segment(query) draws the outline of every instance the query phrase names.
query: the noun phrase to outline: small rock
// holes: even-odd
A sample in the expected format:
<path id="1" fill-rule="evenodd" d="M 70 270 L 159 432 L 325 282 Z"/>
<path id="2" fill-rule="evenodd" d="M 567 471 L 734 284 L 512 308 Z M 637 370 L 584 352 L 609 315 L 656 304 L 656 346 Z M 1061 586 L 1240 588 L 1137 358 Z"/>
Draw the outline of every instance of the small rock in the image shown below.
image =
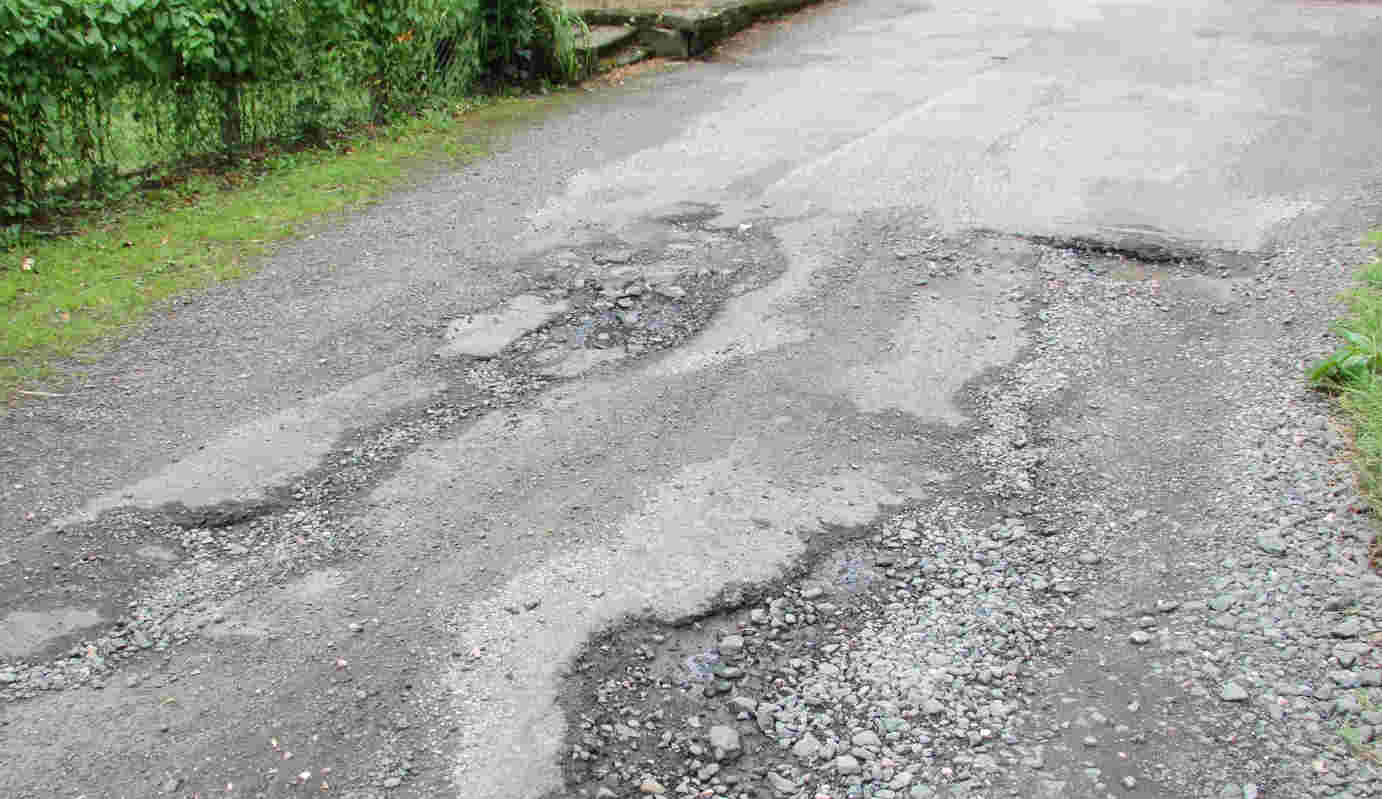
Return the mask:
<path id="1" fill-rule="evenodd" d="M 1336 638 L 1353 638 L 1357 636 L 1361 630 L 1361 625 L 1358 618 L 1354 617 L 1346 620 L 1332 629 L 1331 634 Z"/>
<path id="2" fill-rule="evenodd" d="M 922 709 L 925 714 L 932 716 L 942 714 L 945 710 L 944 705 L 933 698 L 923 701 Z"/>
<path id="3" fill-rule="evenodd" d="M 395 776 L 384 779 L 382 785 L 386 788 L 394 788 L 399 787 L 402 783 L 402 779 L 398 777 Z"/>
<path id="4" fill-rule="evenodd" d="M 654 779 L 650 778 L 644 778 L 639 786 L 640 793 L 654 795 L 660 795 L 665 794 L 667 789 L 661 784 Z"/>
<path id="5" fill-rule="evenodd" d="M 1093 565 L 1098 564 L 1101 560 L 1101 556 L 1095 552 L 1089 551 L 1082 551 L 1077 557 L 1078 562 L 1085 565 Z"/>
<path id="6" fill-rule="evenodd" d="M 856 774 L 862 770 L 859 761 L 854 757 L 850 755 L 841 755 L 836 758 L 835 763 L 837 773 L 844 775 Z"/>
<path id="7" fill-rule="evenodd" d="M 1253 783 L 1249 783 L 1242 786 L 1242 791 L 1243 799 L 1259 799 L 1258 787 Z"/>
<path id="8" fill-rule="evenodd" d="M 1259 549 L 1269 554 L 1276 555 L 1281 555 L 1285 554 L 1287 547 L 1285 540 L 1279 534 L 1274 531 L 1264 531 L 1256 536 L 1256 543 Z"/>
<path id="9" fill-rule="evenodd" d="M 807 732 L 792 746 L 792 753 L 798 758 L 804 760 L 814 760 L 821 750 L 821 743 L 812 733 Z"/>
<path id="10" fill-rule="evenodd" d="M 1210 600 L 1209 605 L 1213 610 L 1222 612 L 1227 610 L 1235 605 L 1237 601 L 1236 597 L 1230 594 L 1221 594 Z"/>
<path id="11" fill-rule="evenodd" d="M 878 735 L 874 731 L 865 730 L 854 735 L 851 740 L 855 746 L 868 747 L 876 747 L 881 746 L 881 741 Z"/>
<path id="12" fill-rule="evenodd" d="M 541 599 L 529 599 L 524 602 L 523 606 L 525 610 L 530 611 L 534 610 L 540 606 L 542 601 Z"/>
<path id="13" fill-rule="evenodd" d="M 718 761 L 730 760 L 738 757 L 741 752 L 741 745 L 739 733 L 734 728 L 727 725 L 717 725 L 710 728 L 708 735 L 714 758 Z"/>
<path id="14" fill-rule="evenodd" d="M 793 781 L 771 770 L 766 778 L 769 785 L 776 793 L 783 794 L 789 794 L 795 791 L 796 786 Z"/>
<path id="15" fill-rule="evenodd" d="M 1233 681 L 1226 682 L 1221 691 L 1221 700 L 1229 702 L 1241 702 L 1248 700 L 1248 694 L 1246 690 Z"/>
<path id="16" fill-rule="evenodd" d="M 744 638 L 739 635 L 729 635 L 721 639 L 718 646 L 718 650 L 721 655 L 728 656 L 736 656 L 743 652 L 744 646 Z"/>
<path id="17" fill-rule="evenodd" d="M 1152 635 L 1143 630 L 1136 630 L 1129 635 L 1129 641 L 1134 644 L 1139 645 L 1144 645 L 1150 643 L 1152 639 Z"/>
<path id="18" fill-rule="evenodd" d="M 0 684 L 12 684 L 18 681 L 19 677 L 16 671 L 12 669 L 6 669 L 0 672 Z"/>
<path id="19" fill-rule="evenodd" d="M 1136 778 L 1132 776 L 1127 776 L 1123 778 L 1122 783 L 1126 789 L 1131 790 L 1135 789 L 1137 784 Z"/>

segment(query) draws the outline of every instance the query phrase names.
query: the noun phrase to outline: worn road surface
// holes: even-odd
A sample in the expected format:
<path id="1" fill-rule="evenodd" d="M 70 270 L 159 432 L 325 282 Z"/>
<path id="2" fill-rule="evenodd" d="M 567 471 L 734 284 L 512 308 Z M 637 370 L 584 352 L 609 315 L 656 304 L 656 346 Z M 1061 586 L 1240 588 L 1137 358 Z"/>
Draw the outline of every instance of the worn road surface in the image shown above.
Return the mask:
<path id="1" fill-rule="evenodd" d="M 0 419 L 0 797 L 547 797 L 1372 796 L 1382 791 L 1370 743 L 1382 703 L 1375 632 L 1382 587 L 1365 566 L 1370 514 L 1349 480 L 1346 438 L 1300 381 L 1301 365 L 1321 353 L 1364 233 L 1382 219 L 1382 6 L 1364 2 L 852 0 L 750 30 L 712 56 L 593 92 L 514 136 L 500 154 L 411 190 L 277 252 L 252 279 L 180 300 L 114 353 L 75 370 L 69 396 L 20 403 Z"/>

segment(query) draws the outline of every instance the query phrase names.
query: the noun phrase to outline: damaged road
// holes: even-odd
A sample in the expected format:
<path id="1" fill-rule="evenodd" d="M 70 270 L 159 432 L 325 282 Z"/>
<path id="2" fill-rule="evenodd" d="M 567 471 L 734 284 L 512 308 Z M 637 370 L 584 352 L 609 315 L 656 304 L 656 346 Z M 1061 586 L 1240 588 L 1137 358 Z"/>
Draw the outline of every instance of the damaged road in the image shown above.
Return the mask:
<path id="1" fill-rule="evenodd" d="M 1378 221 L 1376 7 L 1357 4 L 934 4 L 922 7 L 863 0 L 748 31 L 713 57 L 592 98 L 520 135 L 494 159 L 436 180 L 282 250 L 253 279 L 181 301 L 120 349 L 72 374 L 71 396 L 13 407 L 0 421 L 5 500 L 0 516 L 0 796 L 459 796 L 494 797 L 1371 796 L 1380 789 L 1371 738 L 1382 719 L 1377 578 L 1366 570 L 1371 513 L 1352 486 L 1347 439 L 1300 383 L 1301 365 L 1325 350 L 1334 297 L 1364 253 L 1354 243 Z"/>

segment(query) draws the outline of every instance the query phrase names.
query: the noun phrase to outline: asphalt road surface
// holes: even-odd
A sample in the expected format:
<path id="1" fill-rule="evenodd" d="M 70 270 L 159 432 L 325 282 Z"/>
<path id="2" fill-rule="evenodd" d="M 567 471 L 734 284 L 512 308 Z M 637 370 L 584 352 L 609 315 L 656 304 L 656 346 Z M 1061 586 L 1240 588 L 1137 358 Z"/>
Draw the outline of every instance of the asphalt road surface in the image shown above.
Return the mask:
<path id="1" fill-rule="evenodd" d="M 1370 796 L 1382 791 L 1369 745 L 1382 702 L 1372 635 L 1381 587 L 1365 566 L 1370 517 L 1348 476 L 1346 437 L 1300 380 L 1302 365 L 1328 348 L 1327 325 L 1380 213 L 1382 6 L 1360 2 L 829 2 L 745 33 L 712 56 L 593 92 L 516 134 L 499 153 L 281 248 L 253 278 L 178 301 L 118 350 L 75 373 L 69 396 L 26 401 L 0 418 L 0 797 L 292 796 L 485 797 Z"/>

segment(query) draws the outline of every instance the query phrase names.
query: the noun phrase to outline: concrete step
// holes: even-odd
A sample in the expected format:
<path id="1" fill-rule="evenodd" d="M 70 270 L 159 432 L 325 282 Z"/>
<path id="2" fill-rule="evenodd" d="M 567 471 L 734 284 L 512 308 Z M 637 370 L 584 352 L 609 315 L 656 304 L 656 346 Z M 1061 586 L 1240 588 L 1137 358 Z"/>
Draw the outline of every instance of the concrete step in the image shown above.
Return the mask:
<path id="1" fill-rule="evenodd" d="M 578 45 L 579 49 L 598 57 L 607 55 L 620 49 L 624 46 L 632 43 L 638 32 L 634 26 L 624 25 L 590 25 L 585 40 Z"/>

